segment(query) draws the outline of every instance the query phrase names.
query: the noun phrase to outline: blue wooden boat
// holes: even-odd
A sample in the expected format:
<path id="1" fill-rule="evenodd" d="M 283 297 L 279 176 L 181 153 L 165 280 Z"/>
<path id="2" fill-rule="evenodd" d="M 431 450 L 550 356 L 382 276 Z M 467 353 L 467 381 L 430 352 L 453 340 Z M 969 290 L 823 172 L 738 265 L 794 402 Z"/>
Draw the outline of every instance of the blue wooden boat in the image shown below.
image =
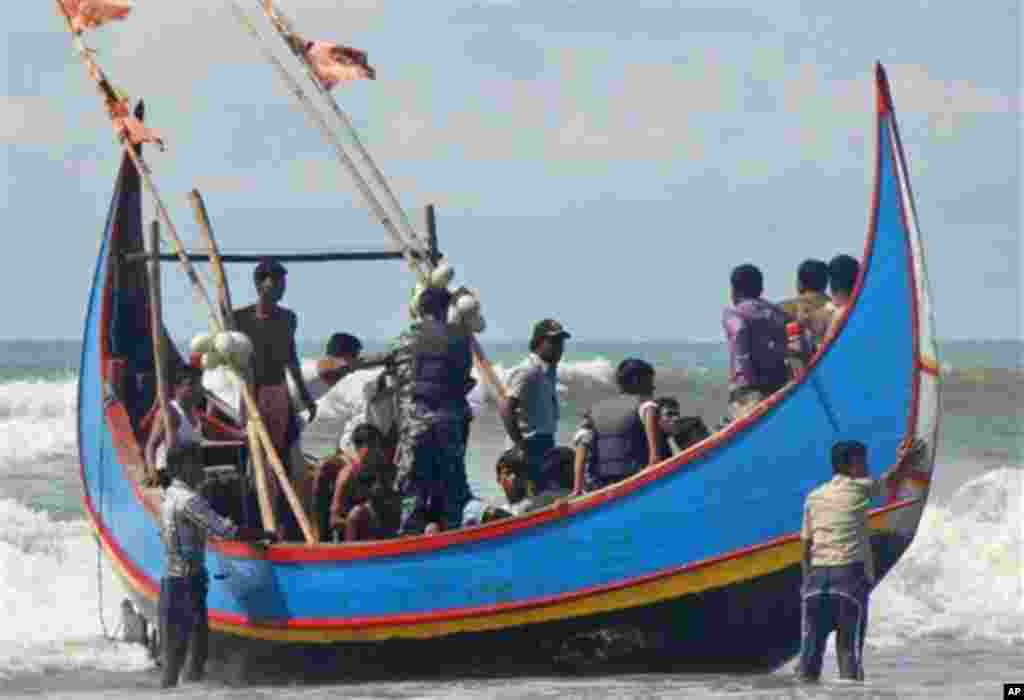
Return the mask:
<path id="1" fill-rule="evenodd" d="M 640 642 L 627 658 L 658 667 L 772 669 L 792 658 L 800 647 L 800 526 L 804 496 L 831 475 L 829 449 L 836 439 L 859 439 L 867 443 L 872 474 L 892 465 L 899 444 L 910 435 L 924 439 L 933 449 L 920 472 L 874 506 L 872 543 L 880 573 L 888 572 L 911 543 L 925 506 L 939 420 L 940 381 L 927 276 L 908 175 L 885 73 L 877 66 L 876 174 L 862 274 L 851 308 L 836 335 L 813 360 L 804 376 L 764 403 L 756 412 L 681 454 L 622 483 L 580 498 L 563 507 L 436 536 L 351 544 L 279 544 L 261 550 L 239 542 L 211 541 L 209 605 L 214 651 L 237 647 L 279 662 L 286 658 L 350 660 L 383 673 L 422 672 L 453 665 L 543 663 L 572 641 L 605 630 L 630 630 Z M 157 518 L 159 492 L 141 486 L 142 452 L 135 429 L 152 399 L 142 389 L 153 366 L 143 268 L 140 178 L 128 160 L 122 164 L 101 244 L 86 317 L 79 389 L 79 441 L 85 509 L 105 552 L 141 609 L 152 618 L 164 563 Z"/>

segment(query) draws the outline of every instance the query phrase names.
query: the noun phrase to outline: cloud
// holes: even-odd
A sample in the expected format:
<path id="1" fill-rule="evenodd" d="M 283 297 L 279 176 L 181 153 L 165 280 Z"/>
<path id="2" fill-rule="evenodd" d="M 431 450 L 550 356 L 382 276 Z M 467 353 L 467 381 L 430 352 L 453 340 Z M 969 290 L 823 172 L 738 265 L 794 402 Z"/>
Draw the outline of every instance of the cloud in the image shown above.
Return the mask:
<path id="1" fill-rule="evenodd" d="M 758 35 L 774 31 L 775 23 L 762 12 L 746 3 L 704 3 L 692 4 L 669 0 L 645 0 L 624 6 L 618 3 L 586 2 L 575 0 L 525 0 L 521 2 L 475 2 L 461 6 L 452 16 L 452 22 L 504 27 L 537 28 L 545 31 L 578 34 L 606 34 L 644 40 L 672 40 L 684 35 L 703 34 L 737 34 Z"/>
<path id="2" fill-rule="evenodd" d="M 65 118 L 52 106 L 52 102 L 42 97 L 0 95 L 0 141 L 19 146 L 49 146 L 57 140 L 64 127 Z"/>

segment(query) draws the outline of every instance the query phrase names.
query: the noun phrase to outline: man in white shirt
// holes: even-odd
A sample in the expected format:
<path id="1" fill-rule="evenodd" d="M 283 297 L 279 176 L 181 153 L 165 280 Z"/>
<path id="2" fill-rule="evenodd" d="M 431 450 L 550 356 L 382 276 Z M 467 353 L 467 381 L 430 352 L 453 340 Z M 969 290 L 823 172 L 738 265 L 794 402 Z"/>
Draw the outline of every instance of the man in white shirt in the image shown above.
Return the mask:
<path id="1" fill-rule="evenodd" d="M 564 351 L 564 342 L 571 336 L 557 320 L 544 319 L 534 326 L 529 346 L 530 353 L 522 364 L 511 372 L 507 385 L 508 400 L 502 411 L 503 423 L 513 446 L 519 448 L 526 457 L 529 470 L 529 481 L 537 492 L 546 487 L 542 470 L 544 454 L 554 447 L 560 413 L 557 385 L 557 368 Z"/>

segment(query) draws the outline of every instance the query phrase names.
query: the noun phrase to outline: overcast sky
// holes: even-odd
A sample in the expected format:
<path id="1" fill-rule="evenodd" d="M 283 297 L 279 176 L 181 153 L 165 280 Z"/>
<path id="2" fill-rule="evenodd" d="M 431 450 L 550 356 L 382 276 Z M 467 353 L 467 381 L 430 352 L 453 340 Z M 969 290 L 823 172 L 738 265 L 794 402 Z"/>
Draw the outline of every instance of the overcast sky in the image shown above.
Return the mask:
<path id="1" fill-rule="evenodd" d="M 551 315 L 585 339 L 718 339 L 729 270 L 743 261 L 761 265 L 770 297 L 789 295 L 800 260 L 864 250 L 873 160 L 873 62 L 881 59 L 889 71 L 928 256 L 941 338 L 1014 337 L 1020 324 L 1018 9 L 1015 2 L 824 2 L 483 0 L 281 0 L 305 35 L 366 49 L 379 79 L 340 87 L 335 93 L 416 222 L 425 203 L 437 204 L 440 240 L 461 282 L 480 290 L 491 340 L 525 338 L 533 321 Z M 185 194 L 193 185 L 202 189 L 224 249 L 295 250 L 384 246 L 384 233 L 252 41 L 219 0 L 138 0 L 132 17 L 87 37 L 113 81 L 133 97 L 146 97 L 150 123 L 163 132 L 170 149 L 148 155 L 178 228 L 189 243 L 197 238 Z M 0 195 L 6 261 L 0 287 L 6 301 L 2 338 L 76 337 L 120 153 L 101 107 L 49 0 L 6 6 L 0 40 L 8 51 L 0 117 L 4 183 Z M 291 267 L 286 304 L 300 312 L 300 336 L 315 339 L 345 329 L 369 338 L 389 338 L 401 329 L 412 276 L 401 263 L 385 262 Z M 177 334 L 201 330 L 204 322 L 177 270 L 167 267 L 166 316 Z M 236 303 L 252 299 L 251 268 L 243 265 L 230 274 Z"/>

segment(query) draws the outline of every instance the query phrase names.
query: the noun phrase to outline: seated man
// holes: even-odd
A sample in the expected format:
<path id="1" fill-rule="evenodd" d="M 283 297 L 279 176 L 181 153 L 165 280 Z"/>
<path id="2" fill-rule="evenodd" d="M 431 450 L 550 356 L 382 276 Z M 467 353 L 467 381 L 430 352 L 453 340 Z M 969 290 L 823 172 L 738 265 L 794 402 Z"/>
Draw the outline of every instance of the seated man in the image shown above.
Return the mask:
<path id="1" fill-rule="evenodd" d="M 333 530 L 337 536 L 343 535 L 348 514 L 358 502 L 357 479 L 365 464 L 382 462 L 381 453 L 382 434 L 374 425 L 365 423 L 358 426 L 353 432 L 352 440 L 356 453 L 354 458 L 343 465 L 337 472 L 329 508 L 328 532 Z M 318 504 L 322 499 L 318 495 Z"/>
<path id="2" fill-rule="evenodd" d="M 556 446 L 545 453 L 542 466 L 542 471 L 545 477 L 545 488 L 528 500 L 522 511 L 527 512 L 544 508 L 569 497 L 573 489 L 575 453 L 572 448 L 565 446 Z"/>
<path id="3" fill-rule="evenodd" d="M 349 542 L 389 539 L 397 536 L 399 528 L 401 512 L 401 501 L 394 487 L 397 470 L 394 464 L 380 459 L 366 463 L 355 478 L 354 500 L 359 501 L 349 512 L 345 520 L 344 541 Z"/>
<path id="4" fill-rule="evenodd" d="M 600 401 L 590 409 L 574 438 L 575 453 L 573 495 L 578 495 L 584 491 L 593 491 L 621 481 L 662 460 L 665 456 L 658 446 L 664 443 L 657 417 L 657 406 L 653 398 L 655 383 L 655 371 L 652 365 L 637 358 L 627 358 L 620 363 L 616 371 L 616 379 L 621 395 Z"/>
<path id="5" fill-rule="evenodd" d="M 699 442 L 711 434 L 701 416 L 682 416 L 679 401 L 672 397 L 662 397 L 657 400 L 659 425 L 664 436 L 664 448 L 667 452 L 666 457 L 676 454 Z"/>
<path id="6" fill-rule="evenodd" d="M 471 499 L 464 508 L 462 522 L 464 527 L 481 524 L 522 513 L 529 503 L 528 495 L 531 488 L 531 483 L 528 478 L 529 470 L 527 458 L 524 449 L 513 447 L 502 453 L 495 466 L 496 481 L 506 496 L 507 505 L 499 506 L 487 503 L 478 499 Z"/>

